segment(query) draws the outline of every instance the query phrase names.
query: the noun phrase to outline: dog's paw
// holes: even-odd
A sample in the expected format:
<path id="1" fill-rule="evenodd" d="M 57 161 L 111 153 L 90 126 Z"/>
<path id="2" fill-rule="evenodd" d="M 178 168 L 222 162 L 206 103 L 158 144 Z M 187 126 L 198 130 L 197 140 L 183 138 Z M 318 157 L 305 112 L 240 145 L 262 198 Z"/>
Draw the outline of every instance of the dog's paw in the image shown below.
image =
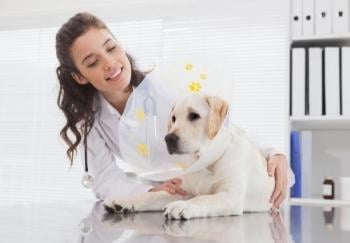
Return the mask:
<path id="1" fill-rule="evenodd" d="M 133 204 L 129 202 L 125 201 L 106 201 L 103 203 L 105 210 L 109 213 L 116 213 L 120 214 L 133 213 L 135 212 L 135 208 Z"/>
<path id="2" fill-rule="evenodd" d="M 162 224 L 163 228 L 168 235 L 170 235 L 178 237 L 184 237 L 191 236 L 192 233 L 190 229 L 191 229 L 190 224 L 191 226 L 191 221 L 185 220 L 167 220 Z"/>
<path id="3" fill-rule="evenodd" d="M 168 204 L 165 209 L 164 213 L 164 217 L 167 219 L 179 219 L 186 220 L 197 217 L 203 217 L 197 207 L 191 203 L 187 201 L 176 201 Z"/>

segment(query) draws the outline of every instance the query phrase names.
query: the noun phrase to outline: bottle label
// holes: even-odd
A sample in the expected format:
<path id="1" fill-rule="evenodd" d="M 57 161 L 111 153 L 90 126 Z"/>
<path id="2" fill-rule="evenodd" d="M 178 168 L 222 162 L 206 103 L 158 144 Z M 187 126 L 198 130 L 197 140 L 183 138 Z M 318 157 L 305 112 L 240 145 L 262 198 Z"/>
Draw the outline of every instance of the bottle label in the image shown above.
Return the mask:
<path id="1" fill-rule="evenodd" d="M 332 186 L 330 185 L 324 185 L 323 188 L 323 195 L 326 196 L 332 196 Z"/>

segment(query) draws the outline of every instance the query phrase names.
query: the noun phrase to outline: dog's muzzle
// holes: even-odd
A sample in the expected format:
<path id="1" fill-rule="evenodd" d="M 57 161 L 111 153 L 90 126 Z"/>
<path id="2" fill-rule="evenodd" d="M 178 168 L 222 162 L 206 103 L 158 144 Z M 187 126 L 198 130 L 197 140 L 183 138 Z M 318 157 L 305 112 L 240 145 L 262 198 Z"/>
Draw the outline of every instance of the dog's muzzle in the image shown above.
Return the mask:
<path id="1" fill-rule="evenodd" d="M 165 136 L 165 141 L 167 145 L 167 149 L 169 153 L 170 154 L 177 153 L 178 151 L 178 145 L 179 137 L 176 135 L 172 133 L 169 134 Z"/>

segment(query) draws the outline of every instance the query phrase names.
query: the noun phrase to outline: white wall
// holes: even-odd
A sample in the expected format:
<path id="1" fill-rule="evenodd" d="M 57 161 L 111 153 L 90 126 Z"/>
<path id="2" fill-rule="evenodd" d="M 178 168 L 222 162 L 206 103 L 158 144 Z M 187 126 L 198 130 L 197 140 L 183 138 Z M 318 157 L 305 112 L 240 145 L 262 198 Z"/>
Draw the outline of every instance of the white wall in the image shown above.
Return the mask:
<path id="1" fill-rule="evenodd" d="M 59 26 L 70 17 L 77 12 L 84 11 L 90 11 L 99 16 L 106 22 L 110 22 L 132 20 L 139 20 L 159 18 L 171 20 L 191 20 L 207 18 L 232 17 L 238 13 L 244 15 L 244 12 L 239 11 L 240 5 L 246 6 L 245 11 L 247 16 L 256 13 L 255 24 L 259 24 L 259 10 L 263 9 L 273 11 L 278 11 L 286 15 L 287 13 L 288 1 L 266 0 L 261 1 L 255 0 L 246 0 L 248 1 L 236 0 L 231 1 L 225 0 L 219 0 L 215 1 L 209 0 L 129 0 L 91 0 L 87 1 L 81 0 L 47 0 L 33 0 L 29 1 L 17 0 L 2 0 L 0 3 L 0 29 L 22 28 Z M 285 20 L 288 21 L 287 16 Z"/>

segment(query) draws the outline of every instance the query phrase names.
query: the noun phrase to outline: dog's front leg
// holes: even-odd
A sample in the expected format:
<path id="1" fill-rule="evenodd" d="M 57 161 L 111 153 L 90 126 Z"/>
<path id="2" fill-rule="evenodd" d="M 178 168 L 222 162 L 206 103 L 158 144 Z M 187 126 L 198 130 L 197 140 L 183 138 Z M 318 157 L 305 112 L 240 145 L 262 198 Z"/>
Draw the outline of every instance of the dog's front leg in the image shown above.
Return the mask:
<path id="1" fill-rule="evenodd" d="M 158 191 L 156 192 L 146 192 L 134 197 L 124 199 L 120 199 L 108 200 L 104 201 L 104 205 L 107 211 L 111 213 L 124 213 L 133 212 L 154 211 L 163 211 L 168 203 L 173 201 L 185 199 L 179 195 L 172 195 L 167 192 L 163 191 Z"/>
<path id="2" fill-rule="evenodd" d="M 180 201 L 170 202 L 166 207 L 164 214 L 165 217 L 169 219 L 188 219 L 202 217 L 222 216 L 235 215 L 241 215 L 243 212 L 243 197 L 234 197 L 231 193 L 223 192 L 219 192 L 221 193 L 210 195 L 201 195 L 186 201 Z"/>

